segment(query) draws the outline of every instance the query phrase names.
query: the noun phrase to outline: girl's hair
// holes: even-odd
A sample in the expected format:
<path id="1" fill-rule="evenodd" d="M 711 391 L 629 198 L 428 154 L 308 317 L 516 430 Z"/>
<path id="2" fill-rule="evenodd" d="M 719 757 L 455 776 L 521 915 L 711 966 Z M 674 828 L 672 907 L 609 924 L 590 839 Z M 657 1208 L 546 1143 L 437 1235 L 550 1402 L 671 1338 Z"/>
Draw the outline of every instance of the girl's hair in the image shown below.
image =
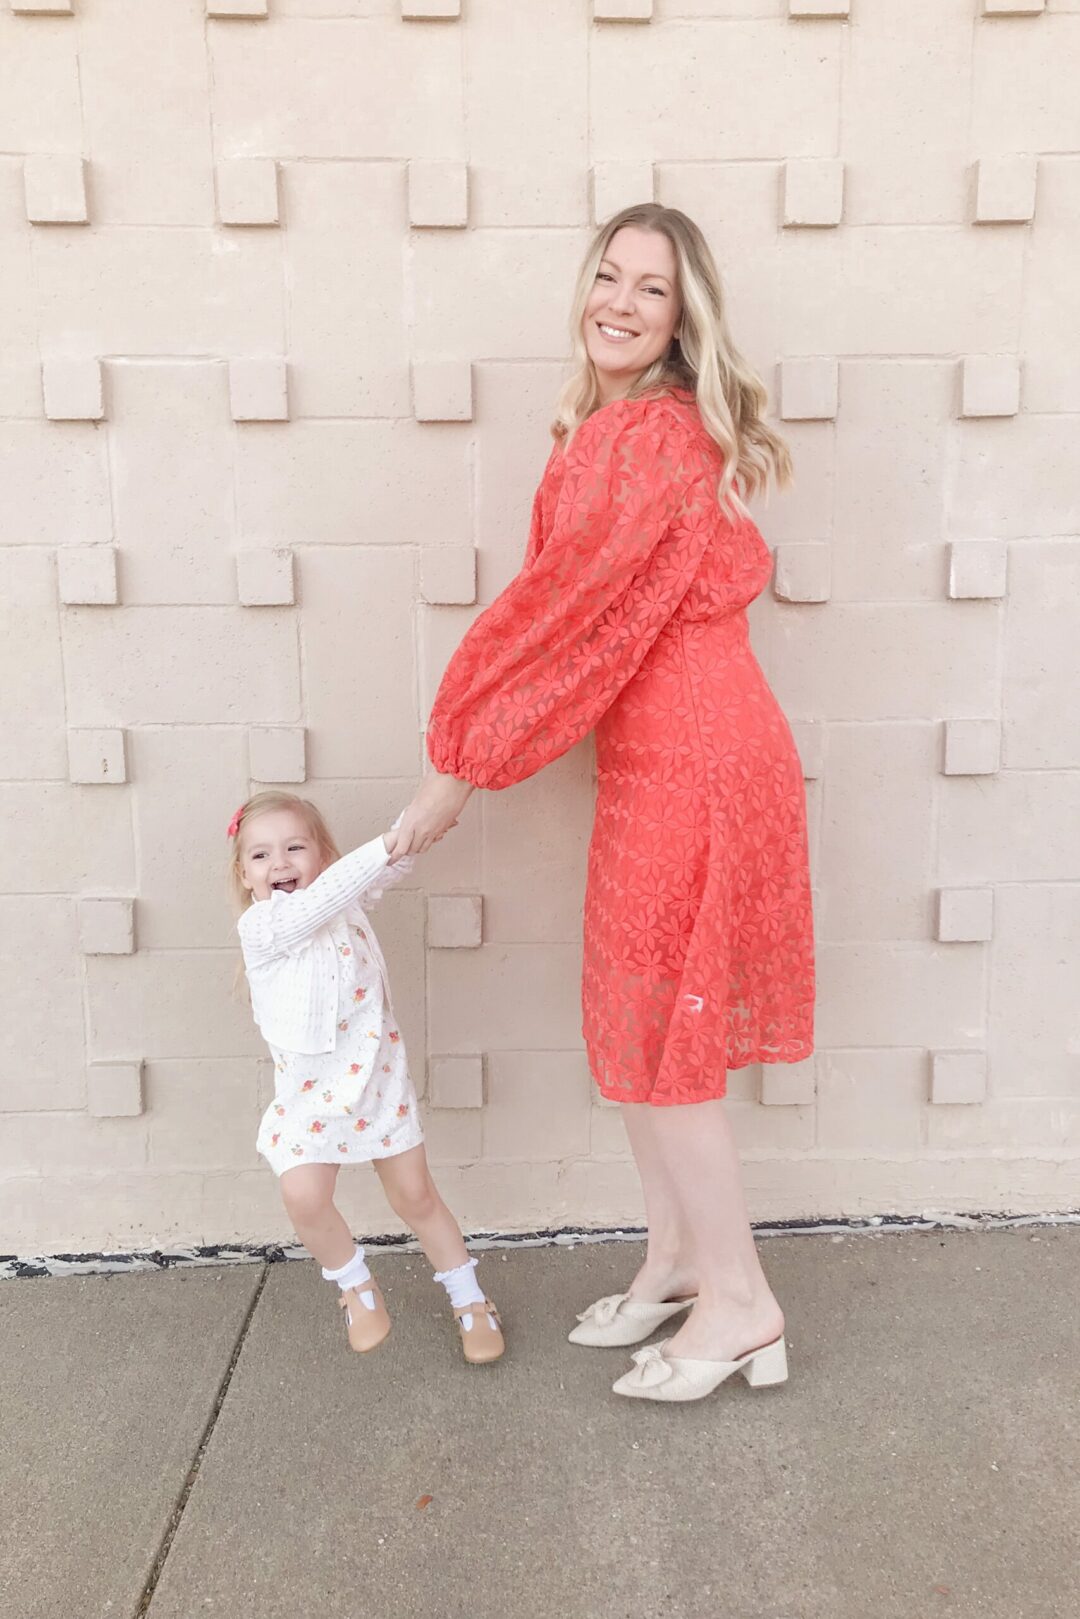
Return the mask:
<path id="1" fill-rule="evenodd" d="M 585 348 L 583 316 L 601 262 L 615 233 L 628 226 L 664 235 L 671 244 L 676 257 L 682 312 L 677 335 L 666 353 L 639 377 L 627 397 L 636 398 L 661 388 L 682 387 L 694 393 L 702 424 L 723 453 L 724 467 L 717 490 L 722 506 L 742 510 L 742 501 L 765 489 L 771 477 L 781 486 L 791 481 L 791 460 L 783 439 L 763 420 L 768 395 L 762 381 L 734 345 L 728 327 L 721 279 L 711 252 L 698 226 L 680 210 L 647 203 L 626 208 L 602 225 L 587 252 L 576 287 L 571 318 L 574 370 L 559 397 L 552 434 L 564 444 L 601 403 L 597 374 Z"/>
<path id="2" fill-rule="evenodd" d="M 330 864 L 340 858 L 340 853 L 320 811 L 311 801 L 279 790 L 270 789 L 259 792 L 246 801 L 236 813 L 232 825 L 236 829 L 231 838 L 232 847 L 229 864 L 229 884 L 237 913 L 244 911 L 251 902 L 251 895 L 241 881 L 242 849 L 245 824 L 259 816 L 269 812 L 292 811 L 304 821 L 310 837 L 315 841 L 326 864 Z"/>

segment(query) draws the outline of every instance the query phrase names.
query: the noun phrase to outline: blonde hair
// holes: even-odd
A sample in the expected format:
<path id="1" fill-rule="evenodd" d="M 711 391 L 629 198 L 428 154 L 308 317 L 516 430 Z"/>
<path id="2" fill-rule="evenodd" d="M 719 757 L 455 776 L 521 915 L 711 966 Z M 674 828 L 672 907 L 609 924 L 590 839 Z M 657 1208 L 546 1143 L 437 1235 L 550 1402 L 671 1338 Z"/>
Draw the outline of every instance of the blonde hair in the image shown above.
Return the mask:
<path id="1" fill-rule="evenodd" d="M 246 824 L 262 814 L 284 811 L 296 813 L 304 822 L 309 835 L 317 844 L 324 863 L 329 864 L 340 858 L 340 852 L 319 809 L 309 800 L 279 790 L 269 789 L 255 794 L 243 804 L 234 817 L 236 828 L 229 861 L 228 876 L 231 895 L 237 914 L 243 912 L 251 902 L 251 895 L 242 882 L 243 835 Z"/>
<path id="2" fill-rule="evenodd" d="M 781 488 L 791 480 L 791 459 L 783 439 L 763 420 L 768 397 L 763 382 L 734 345 L 728 328 L 722 282 L 713 256 L 698 226 L 679 210 L 647 202 L 626 208 L 601 226 L 585 257 L 574 296 L 571 319 L 574 370 L 558 398 L 553 433 L 563 444 L 602 403 L 596 371 L 587 353 L 583 332 L 584 312 L 602 260 L 615 233 L 628 226 L 661 234 L 671 243 L 676 259 L 682 311 L 678 334 L 667 351 L 638 378 L 627 396 L 631 398 L 678 386 L 693 392 L 704 428 L 722 451 L 724 464 L 718 487 L 718 499 L 729 509 L 741 510 L 743 501 L 764 490 L 772 478 Z"/>

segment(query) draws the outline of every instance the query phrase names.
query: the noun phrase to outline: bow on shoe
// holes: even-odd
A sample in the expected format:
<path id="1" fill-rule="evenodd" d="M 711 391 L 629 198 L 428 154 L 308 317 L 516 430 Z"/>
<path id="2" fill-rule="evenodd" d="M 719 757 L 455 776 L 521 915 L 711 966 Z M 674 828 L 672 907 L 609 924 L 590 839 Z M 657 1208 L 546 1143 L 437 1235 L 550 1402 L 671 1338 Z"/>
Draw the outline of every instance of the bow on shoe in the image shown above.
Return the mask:
<path id="1" fill-rule="evenodd" d="M 582 1313 L 577 1315 L 577 1321 L 582 1322 L 591 1321 L 601 1327 L 607 1327 L 613 1322 L 622 1303 L 627 1298 L 626 1293 L 604 1297 L 594 1302 Z"/>
<path id="2" fill-rule="evenodd" d="M 675 1370 L 663 1355 L 663 1344 L 656 1346 L 649 1346 L 635 1352 L 632 1357 L 637 1369 L 632 1375 L 637 1386 L 644 1388 L 656 1387 L 670 1380 Z"/>

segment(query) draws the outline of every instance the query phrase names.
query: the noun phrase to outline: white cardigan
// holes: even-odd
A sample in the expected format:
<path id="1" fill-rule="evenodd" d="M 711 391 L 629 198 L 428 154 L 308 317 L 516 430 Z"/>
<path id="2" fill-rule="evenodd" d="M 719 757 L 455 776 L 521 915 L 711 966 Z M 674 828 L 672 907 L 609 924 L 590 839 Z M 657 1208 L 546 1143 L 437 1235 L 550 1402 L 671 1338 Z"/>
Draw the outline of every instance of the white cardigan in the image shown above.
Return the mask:
<path id="1" fill-rule="evenodd" d="M 381 835 L 333 863 L 305 888 L 289 893 L 275 890 L 267 900 L 252 903 L 237 922 L 255 1021 L 266 1042 L 282 1050 L 308 1054 L 329 1053 L 336 1045 L 339 978 L 339 958 L 329 925 L 365 893 L 374 901 L 388 885 L 409 873 L 415 860 L 408 856 L 390 865 L 385 843 Z M 367 939 L 386 986 L 386 967 L 373 931 Z"/>

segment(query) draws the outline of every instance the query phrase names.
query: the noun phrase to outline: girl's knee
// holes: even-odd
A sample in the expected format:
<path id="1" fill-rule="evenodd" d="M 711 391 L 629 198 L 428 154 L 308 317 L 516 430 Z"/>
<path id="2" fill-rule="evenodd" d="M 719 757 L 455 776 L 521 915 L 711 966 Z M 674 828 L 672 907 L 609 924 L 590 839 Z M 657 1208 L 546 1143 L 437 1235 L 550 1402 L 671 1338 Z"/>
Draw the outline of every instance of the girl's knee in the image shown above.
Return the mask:
<path id="1" fill-rule="evenodd" d="M 414 1229 L 432 1218 L 438 1209 L 440 1202 L 439 1195 L 429 1175 L 425 1173 L 398 1179 L 388 1178 L 385 1183 L 388 1200 L 395 1213 L 408 1225 Z"/>
<path id="2" fill-rule="evenodd" d="M 318 1172 L 323 1166 L 299 1166 L 284 1173 L 281 1178 L 281 1191 L 286 1210 L 294 1224 L 307 1222 L 320 1218 L 332 1204 L 334 1186 L 332 1177 Z"/>

